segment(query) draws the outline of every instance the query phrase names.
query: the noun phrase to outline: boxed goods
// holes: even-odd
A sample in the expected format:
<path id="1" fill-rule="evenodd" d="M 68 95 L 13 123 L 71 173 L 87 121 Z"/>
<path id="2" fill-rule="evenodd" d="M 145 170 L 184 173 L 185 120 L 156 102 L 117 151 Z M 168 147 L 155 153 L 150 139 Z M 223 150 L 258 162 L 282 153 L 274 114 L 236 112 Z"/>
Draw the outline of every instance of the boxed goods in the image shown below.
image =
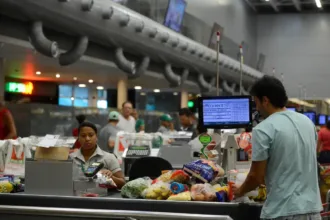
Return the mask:
<path id="1" fill-rule="evenodd" d="M 224 170 L 214 162 L 207 160 L 202 159 L 189 163 L 185 165 L 184 166 L 183 170 L 198 180 L 198 182 L 205 183 L 210 183 L 216 180 L 224 175 Z"/>

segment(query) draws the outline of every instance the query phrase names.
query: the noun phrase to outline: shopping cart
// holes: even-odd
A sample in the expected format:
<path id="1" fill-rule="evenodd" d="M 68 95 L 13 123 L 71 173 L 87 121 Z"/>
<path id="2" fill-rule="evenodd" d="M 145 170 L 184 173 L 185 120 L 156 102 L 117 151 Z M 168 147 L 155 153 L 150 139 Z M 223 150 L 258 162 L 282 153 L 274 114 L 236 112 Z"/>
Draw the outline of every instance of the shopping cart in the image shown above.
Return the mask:
<path id="1" fill-rule="evenodd" d="M 319 164 L 319 180 L 320 186 L 323 184 L 329 186 L 330 188 L 330 164 Z M 328 190 L 326 194 L 325 202 L 323 205 L 323 210 L 321 213 L 322 220 L 330 220 L 330 190 Z"/>
<path id="2" fill-rule="evenodd" d="M 323 211 L 321 213 L 322 220 L 330 220 L 330 189 L 327 193 L 326 198 L 326 203 L 323 204 Z"/>

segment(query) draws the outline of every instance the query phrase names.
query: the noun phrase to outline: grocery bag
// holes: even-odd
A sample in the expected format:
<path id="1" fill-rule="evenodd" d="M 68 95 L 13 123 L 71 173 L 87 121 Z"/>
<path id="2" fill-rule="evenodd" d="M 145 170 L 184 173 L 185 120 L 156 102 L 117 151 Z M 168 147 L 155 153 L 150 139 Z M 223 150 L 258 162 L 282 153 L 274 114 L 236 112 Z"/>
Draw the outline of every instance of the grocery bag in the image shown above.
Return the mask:
<path id="1" fill-rule="evenodd" d="M 2 140 L 4 141 L 0 141 L 0 174 L 4 172 L 5 166 L 6 156 L 8 143 L 10 143 L 6 140 Z"/>

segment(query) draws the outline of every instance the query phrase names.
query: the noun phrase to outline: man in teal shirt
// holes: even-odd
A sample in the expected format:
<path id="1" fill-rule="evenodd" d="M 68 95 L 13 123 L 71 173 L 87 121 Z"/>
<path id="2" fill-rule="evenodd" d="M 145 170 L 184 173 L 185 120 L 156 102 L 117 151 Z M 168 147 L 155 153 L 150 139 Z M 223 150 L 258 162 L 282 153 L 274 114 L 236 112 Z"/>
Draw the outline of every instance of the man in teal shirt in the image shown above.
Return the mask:
<path id="1" fill-rule="evenodd" d="M 239 188 L 235 186 L 234 191 L 236 197 L 240 197 L 252 190 L 265 183 L 267 188 L 267 199 L 263 207 L 261 215 L 261 219 L 284 220 L 321 220 L 320 213 L 322 207 L 318 183 L 317 169 L 316 148 L 317 135 L 315 127 L 311 120 L 302 114 L 287 110 L 285 106 L 288 100 L 284 86 L 278 79 L 269 76 L 265 76 L 255 83 L 251 90 L 251 94 L 254 98 L 258 112 L 266 119 L 255 127 L 252 134 L 252 163 L 251 168 L 246 180 Z"/>

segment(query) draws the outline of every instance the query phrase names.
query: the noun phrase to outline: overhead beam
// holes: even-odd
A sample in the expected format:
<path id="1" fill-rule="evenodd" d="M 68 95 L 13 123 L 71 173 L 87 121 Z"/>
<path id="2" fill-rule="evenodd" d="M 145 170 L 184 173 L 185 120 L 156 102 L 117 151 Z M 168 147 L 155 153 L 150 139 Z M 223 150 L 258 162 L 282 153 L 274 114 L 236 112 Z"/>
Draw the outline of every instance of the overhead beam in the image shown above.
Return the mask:
<path id="1" fill-rule="evenodd" d="M 256 12 L 257 12 L 257 10 L 255 6 L 249 1 L 251 0 L 245 0 L 246 3 Z"/>
<path id="2" fill-rule="evenodd" d="M 297 10 L 297 11 L 301 12 L 299 11 L 302 11 L 301 7 L 301 3 L 300 0 L 292 0 L 293 3 Z"/>
<path id="3" fill-rule="evenodd" d="M 269 0 L 270 3 L 273 8 L 276 12 L 279 12 L 278 4 L 277 0 Z"/>

